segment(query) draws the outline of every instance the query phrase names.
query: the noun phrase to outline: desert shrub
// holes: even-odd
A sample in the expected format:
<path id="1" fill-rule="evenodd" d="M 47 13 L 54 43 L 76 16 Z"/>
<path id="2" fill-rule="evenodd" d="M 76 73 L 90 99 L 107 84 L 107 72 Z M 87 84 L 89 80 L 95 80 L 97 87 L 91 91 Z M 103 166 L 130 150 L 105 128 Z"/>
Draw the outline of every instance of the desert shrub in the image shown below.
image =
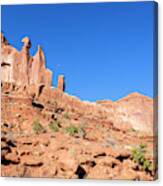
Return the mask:
<path id="1" fill-rule="evenodd" d="M 146 152 L 147 145 L 145 144 L 140 144 L 139 146 L 141 150 L 142 151 Z"/>
<path id="2" fill-rule="evenodd" d="M 68 113 L 67 112 L 63 114 L 65 115 L 63 115 L 65 119 L 70 119 L 70 117 Z"/>
<path id="3" fill-rule="evenodd" d="M 49 124 L 49 129 L 53 132 L 58 132 L 60 127 L 60 125 L 59 121 L 54 121 Z"/>
<path id="4" fill-rule="evenodd" d="M 39 120 L 38 119 L 34 121 L 32 125 L 33 125 L 33 129 L 34 133 L 38 134 L 44 132 L 45 131 Z"/>
<path id="5" fill-rule="evenodd" d="M 152 164 L 151 163 L 149 160 L 145 159 L 143 162 L 143 170 L 147 171 L 151 171 Z"/>
<path id="6" fill-rule="evenodd" d="M 73 136 L 78 133 L 78 128 L 72 125 L 73 126 L 66 127 L 65 131 L 71 136 Z"/>
<path id="7" fill-rule="evenodd" d="M 144 170 L 148 172 L 149 171 L 151 171 L 151 162 L 145 158 L 145 154 L 147 145 L 145 144 L 140 144 L 139 147 L 133 149 L 132 152 L 132 157 L 133 161 L 139 164 L 143 169 Z"/>
<path id="8" fill-rule="evenodd" d="M 80 128 L 82 127 L 77 127 L 72 125 L 68 127 L 64 130 L 71 136 L 79 135 L 77 136 L 81 137 L 84 137 L 85 136 L 85 132 L 84 129 Z"/>

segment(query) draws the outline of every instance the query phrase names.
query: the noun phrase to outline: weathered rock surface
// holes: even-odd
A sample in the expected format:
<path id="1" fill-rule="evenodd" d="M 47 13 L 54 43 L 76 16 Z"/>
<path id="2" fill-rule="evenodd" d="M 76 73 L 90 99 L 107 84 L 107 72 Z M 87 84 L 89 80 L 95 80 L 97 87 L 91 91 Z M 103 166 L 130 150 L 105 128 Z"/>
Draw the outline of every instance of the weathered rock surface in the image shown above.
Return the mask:
<path id="1" fill-rule="evenodd" d="M 124 98 L 115 102 L 109 101 L 98 101 L 97 103 L 105 107 L 105 108 L 112 109 L 114 112 L 115 116 L 119 116 L 115 118 L 117 118 L 117 121 L 114 120 L 116 123 L 122 127 L 124 126 L 124 129 L 130 126 L 135 130 L 143 131 L 152 134 L 154 133 L 154 125 L 157 125 L 157 123 L 153 123 L 154 119 L 154 103 L 153 99 L 138 93 L 133 93 Z"/>
<path id="2" fill-rule="evenodd" d="M 29 38 L 25 37 L 21 40 L 24 44 L 21 51 L 19 51 L 9 44 L 6 39 L 3 33 L 1 33 L 1 39 L 2 43 L 1 52 L 1 63 L 2 79 L 1 77 L 2 82 L 14 83 L 17 85 L 29 85 L 33 84 L 35 85 L 39 84 L 43 84 L 47 86 L 51 86 L 52 84 L 52 72 L 48 69 L 46 68 L 46 64 L 44 52 L 39 45 L 38 50 L 34 57 L 30 56 L 30 54 L 29 50 L 31 47 L 31 42 Z"/>
<path id="3" fill-rule="evenodd" d="M 62 76 L 61 74 L 58 78 L 58 89 L 61 91 L 65 91 L 65 82 L 63 74 Z"/>
<path id="4" fill-rule="evenodd" d="M 3 70 L 1 87 L 2 91 L 1 126 L 1 161 L 1 172 L 2 176 L 27 177 L 73 178 L 106 179 L 154 180 L 157 176 L 157 136 L 153 130 L 153 106 L 154 102 L 152 99 L 137 93 L 134 93 L 120 100 L 113 102 L 108 100 L 100 101 L 96 103 L 82 101 L 76 97 L 68 95 L 64 91 L 64 78 L 59 78 L 58 88 L 51 87 L 52 75 L 51 71 L 45 67 L 45 56 L 40 46 L 34 58 L 29 55 L 29 50 L 31 43 L 28 37 L 23 39 L 24 45 L 20 52 L 10 46 L 2 33 L 1 37 L 2 43 L 2 60 L 1 65 Z M 139 145 L 146 145 L 145 151 L 142 152 L 146 162 L 152 166 L 145 169 L 140 162 L 135 162 L 133 158 L 133 149 L 138 149 Z M 20 68 L 23 70 L 24 76 L 22 77 Z"/>
<path id="5" fill-rule="evenodd" d="M 134 130 L 131 125 L 125 129 L 117 124 L 118 121 L 113 111 L 95 103 L 83 102 L 76 98 L 68 95 L 54 88 L 44 88 L 39 96 L 34 98 L 28 93 L 28 88 L 18 94 L 19 91 L 11 89 L 9 93 L 2 93 L 2 142 L 2 176 L 42 177 L 67 178 L 115 179 L 149 180 L 153 180 L 156 176 L 156 168 L 151 172 L 142 170 L 141 165 L 138 169 L 138 164 L 133 161 L 131 156 L 132 149 L 136 148 L 141 144 L 147 144 L 145 156 L 155 167 L 157 158 L 156 153 L 156 149 L 157 137 L 154 133 L 151 133 L 140 130 Z M 42 133 L 36 134 L 33 129 L 33 123 L 38 119 L 44 129 Z M 80 129 L 78 134 L 72 135 L 66 132 L 67 127 L 75 126 Z M 56 131 L 48 127 L 50 122 L 59 123 L 59 127 Z"/>

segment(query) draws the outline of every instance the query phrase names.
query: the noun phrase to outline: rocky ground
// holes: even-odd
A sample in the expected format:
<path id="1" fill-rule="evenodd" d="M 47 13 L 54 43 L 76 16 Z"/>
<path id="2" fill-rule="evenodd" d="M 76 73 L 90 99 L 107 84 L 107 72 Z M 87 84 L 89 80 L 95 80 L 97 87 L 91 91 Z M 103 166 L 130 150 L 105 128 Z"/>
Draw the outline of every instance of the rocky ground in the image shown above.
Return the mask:
<path id="1" fill-rule="evenodd" d="M 75 97 L 69 95 L 54 88 L 38 87 L 38 94 L 32 93 L 33 88 L 29 87 L 18 88 L 13 85 L 2 85 L 2 95 L 1 148 L 1 172 L 2 176 L 27 177 L 73 178 L 94 179 L 119 179 L 142 180 L 153 180 L 157 177 L 156 156 L 156 147 L 157 137 L 153 131 L 153 100 L 140 94 L 136 93 L 116 102 L 108 101 L 100 101 L 93 103 L 82 101 Z"/>

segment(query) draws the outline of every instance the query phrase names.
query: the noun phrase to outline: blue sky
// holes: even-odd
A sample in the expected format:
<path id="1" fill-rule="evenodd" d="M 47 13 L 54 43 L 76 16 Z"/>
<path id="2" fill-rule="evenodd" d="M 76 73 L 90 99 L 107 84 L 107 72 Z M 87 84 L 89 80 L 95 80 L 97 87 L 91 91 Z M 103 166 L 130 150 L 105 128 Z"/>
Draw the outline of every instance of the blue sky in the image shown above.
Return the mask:
<path id="1" fill-rule="evenodd" d="M 153 98 L 153 85 L 154 45 L 154 8 L 155 4 L 152 2 L 138 2 L 136 3 L 113 3 L 77 4 L 31 5 L 10 5 L 2 6 L 2 30 L 10 43 L 15 47 L 20 50 L 22 46 L 21 39 L 25 36 L 29 36 L 32 42 L 31 55 L 35 54 L 37 50 L 37 44 L 41 45 L 45 53 L 47 65 L 53 72 L 53 85 L 57 86 L 57 75 L 64 74 L 66 78 L 66 92 L 73 95 L 80 97 L 81 99 L 93 101 L 97 100 L 106 99 L 116 100 L 132 92 L 140 92 Z"/>

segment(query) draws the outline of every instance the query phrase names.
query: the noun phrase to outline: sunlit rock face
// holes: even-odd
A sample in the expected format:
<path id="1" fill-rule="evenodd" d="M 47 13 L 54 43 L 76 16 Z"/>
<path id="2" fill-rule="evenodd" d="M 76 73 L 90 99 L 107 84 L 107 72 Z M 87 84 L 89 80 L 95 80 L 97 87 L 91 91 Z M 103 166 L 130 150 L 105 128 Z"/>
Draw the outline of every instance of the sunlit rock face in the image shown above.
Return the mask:
<path id="1" fill-rule="evenodd" d="M 61 74 L 58 78 L 58 89 L 63 92 L 65 89 L 65 82 L 63 74 L 62 76 Z"/>
<path id="2" fill-rule="evenodd" d="M 39 84 L 43 84 L 46 86 L 51 86 L 52 84 L 52 72 L 48 69 L 46 67 L 46 62 L 44 53 L 40 46 L 39 46 L 35 56 L 34 57 L 30 56 L 30 52 L 29 51 L 31 47 L 31 42 L 29 38 L 25 36 L 22 40 L 23 44 L 21 51 L 19 51 L 9 44 L 5 37 L 3 33 L 1 33 L 1 68 L 2 66 L 1 71 L 2 75 L 1 78 L 2 82 L 7 82 L 14 83 L 17 85 L 30 85 L 34 84 L 35 85 Z"/>
<path id="3" fill-rule="evenodd" d="M 105 100 L 99 100 L 95 102 L 83 101 L 76 97 L 64 92 L 65 86 L 65 80 L 63 75 L 59 75 L 57 88 L 51 87 L 52 83 L 52 72 L 46 68 L 45 56 L 43 51 L 40 46 L 34 57 L 30 56 L 31 41 L 28 37 L 22 38 L 23 48 L 19 51 L 10 45 L 2 33 L 1 35 L 2 46 L 1 65 L 2 69 L 1 80 L 2 78 L 1 89 L 2 97 L 1 104 L 1 176 L 10 177 L 18 177 L 73 178 L 135 180 L 153 180 L 157 178 L 157 133 L 154 132 L 154 127 L 157 127 L 154 114 L 158 109 L 154 108 L 156 100 L 138 93 L 132 93 L 125 97 L 117 101 Z M 133 152 L 139 155 L 148 168 L 143 169 L 142 160 L 137 162 L 134 159 Z M 143 153 L 141 156 L 140 149 Z"/>
<path id="4" fill-rule="evenodd" d="M 98 101 L 97 103 L 103 106 L 108 109 L 113 110 L 115 117 L 114 122 L 121 128 L 125 128 L 127 131 L 127 129 L 129 125 L 135 130 L 143 131 L 152 134 L 154 133 L 154 118 L 153 114 L 154 112 L 154 108 L 155 100 L 154 100 L 151 98 L 138 93 L 132 93 L 127 96 L 115 102 L 109 101 L 111 100 Z"/>

